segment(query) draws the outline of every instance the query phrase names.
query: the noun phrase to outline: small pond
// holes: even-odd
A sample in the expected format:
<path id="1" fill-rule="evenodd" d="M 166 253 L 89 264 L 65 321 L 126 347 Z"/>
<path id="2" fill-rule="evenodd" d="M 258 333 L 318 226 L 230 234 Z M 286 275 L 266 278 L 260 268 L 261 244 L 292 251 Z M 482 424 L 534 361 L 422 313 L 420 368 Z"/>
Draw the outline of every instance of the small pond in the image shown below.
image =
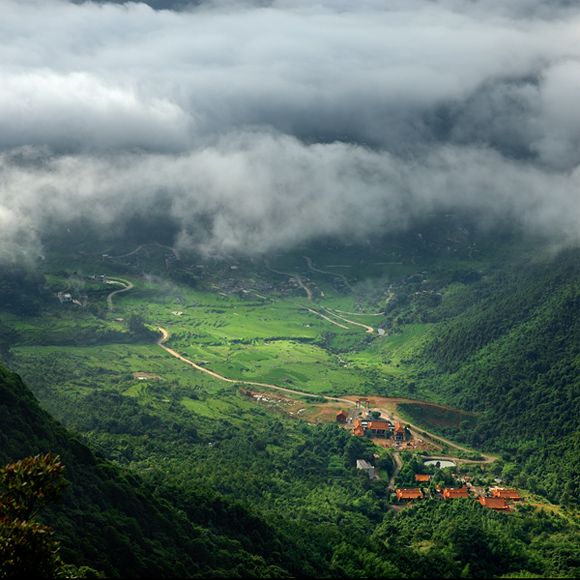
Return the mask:
<path id="1" fill-rule="evenodd" d="M 455 467 L 456 465 L 457 464 L 453 461 L 444 459 L 430 459 L 428 460 L 424 460 L 424 464 L 427 465 L 436 465 L 438 462 L 440 468 Z"/>

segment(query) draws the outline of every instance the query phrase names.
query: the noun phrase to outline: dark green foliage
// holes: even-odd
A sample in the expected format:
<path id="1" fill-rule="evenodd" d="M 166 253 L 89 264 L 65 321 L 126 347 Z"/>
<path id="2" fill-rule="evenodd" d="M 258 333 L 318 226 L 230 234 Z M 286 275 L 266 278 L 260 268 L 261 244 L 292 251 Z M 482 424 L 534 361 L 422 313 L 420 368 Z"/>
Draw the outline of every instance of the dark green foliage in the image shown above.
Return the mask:
<path id="1" fill-rule="evenodd" d="M 28 316 L 37 314 L 40 304 L 39 288 L 43 287 L 46 281 L 43 275 L 23 264 L 14 263 L 12 264 L 0 264 L 0 309 L 11 312 L 15 314 Z"/>
<path id="2" fill-rule="evenodd" d="M 152 330 L 146 326 L 144 317 L 140 314 L 136 313 L 132 313 L 129 317 L 127 322 L 129 330 L 134 339 L 133 342 L 153 342 L 159 335 L 159 333 Z"/>
<path id="3" fill-rule="evenodd" d="M 24 577 L 28 575 L 45 578 L 59 576 L 62 571 L 62 562 L 58 554 L 58 543 L 54 540 L 52 528 L 30 521 L 40 510 L 49 504 L 59 500 L 67 483 L 63 478 L 63 467 L 58 458 L 49 454 L 24 459 L 6 466 L 0 470 L 0 578 Z"/>
<path id="4" fill-rule="evenodd" d="M 177 487 L 167 500 L 156 493 L 138 477 L 106 461 L 96 458 L 90 450 L 70 435 L 39 407 L 33 396 L 16 375 L 0 368 L 0 459 L 5 463 L 16 458 L 49 451 L 58 452 L 67 468 L 67 478 L 71 483 L 62 504 L 56 507 L 48 506 L 42 516 L 43 522 L 52 525 L 61 544 L 61 555 L 65 561 L 78 567 L 87 566 L 103 571 L 107 577 L 122 576 L 126 577 L 253 576 L 290 575 L 285 569 L 278 567 L 269 555 L 273 552 L 268 541 L 262 547 L 240 542 L 242 535 L 253 526 L 262 526 L 269 541 L 278 542 L 281 551 L 292 550 L 292 540 L 284 538 L 244 507 L 219 498 L 206 488 L 199 491 L 191 490 L 183 497 Z M 296 548 L 297 552 L 292 564 L 297 576 L 311 566 L 302 550 Z M 180 496 L 197 509 L 193 514 L 178 510 L 170 500 L 172 495 Z M 214 519 L 217 504 L 225 515 L 218 521 Z M 237 514 L 235 524 L 227 515 L 232 508 Z M 181 498 L 179 505 L 186 508 Z"/>
<path id="5" fill-rule="evenodd" d="M 169 277 L 176 282 L 180 283 L 193 288 L 197 287 L 197 279 L 194 275 L 190 270 L 178 267 L 170 270 Z"/>
<path id="6" fill-rule="evenodd" d="M 139 401 L 121 393 L 136 393 L 133 375 L 82 363 L 83 353 L 24 349 L 10 359 L 24 370 L 33 390 L 69 432 L 43 412 L 16 375 L 0 370 L 0 454 L 6 461 L 49 451 L 61 454 L 71 483 L 62 505 L 47 508 L 43 521 L 55 527 L 64 559 L 79 567 L 89 565 L 112 577 L 212 576 L 243 577 L 406 577 L 579 576 L 578 528 L 574 522 L 524 506 L 511 514 L 497 514 L 470 500 L 422 503 L 392 515 L 387 480 L 372 481 L 353 466 L 362 458 L 393 474 L 393 463 L 387 451 L 375 462 L 375 446 L 334 425 L 314 426 L 273 415 L 258 406 L 226 421 L 193 414 L 182 401 L 234 400 L 234 389 L 201 389 L 187 381 L 148 382 Z M 413 265 L 402 275 L 369 292 L 372 308 L 385 308 L 384 326 L 390 334 L 402 331 L 407 323 L 422 323 L 415 347 L 388 344 L 395 364 L 380 370 L 380 338 L 355 328 L 338 334 L 325 326 L 317 337 L 298 337 L 291 340 L 315 343 L 331 352 L 369 351 L 364 387 L 367 394 L 387 393 L 394 386 L 418 399 L 424 392 L 479 415 L 461 414 L 411 403 L 402 409 L 416 420 L 474 447 L 494 451 L 503 458 L 480 472 L 482 478 L 500 477 L 510 484 L 537 492 L 572 509 L 579 504 L 580 418 L 580 283 L 580 253 L 572 250 L 549 261 L 524 262 L 487 249 L 490 266 L 469 261 L 472 247 L 458 246 L 462 264 L 440 257 L 449 234 L 447 224 L 439 231 L 422 228 L 422 238 L 408 236 L 400 250 Z M 95 344 L 99 342 L 154 342 L 143 309 L 128 319 L 128 333 L 107 322 L 103 301 L 99 308 L 71 311 L 61 307 L 50 314 L 69 324 L 66 332 L 25 323 L 19 341 L 26 344 Z M 177 262 L 163 263 L 163 248 L 151 252 L 153 269 L 177 283 L 193 285 L 187 269 Z M 403 454 L 405 465 L 396 482 L 414 486 L 414 475 L 426 469 L 416 456 Z M 457 485 L 450 470 L 433 470 L 433 484 Z M 5 307 L 13 314 L 24 314 L 9 287 Z M 15 336 L 0 326 L 0 345 L 8 352 Z M 174 333 L 174 344 L 186 347 L 193 335 Z M 337 294 L 349 294 L 347 284 L 337 282 Z M 110 268 L 135 269 L 133 265 L 117 263 Z M 216 307 L 214 314 L 226 315 L 230 310 Z M 243 345 L 252 341 L 244 338 L 231 340 Z M 385 306 L 386 289 L 394 295 Z"/>
<path id="7" fill-rule="evenodd" d="M 513 265 L 473 284 L 443 303 L 447 320 L 434 329 L 416 360 L 420 364 L 428 363 L 427 380 L 438 386 L 448 402 L 464 409 L 481 413 L 476 425 L 465 423 L 439 431 L 475 447 L 507 450 L 517 463 L 503 474 L 510 482 L 548 496 L 552 501 L 580 505 L 580 488 L 573 473 L 575 465 L 580 461 L 580 450 L 578 443 L 580 403 L 580 251 L 568 250 L 548 261 Z M 421 420 L 416 408 L 407 408 L 417 420 Z M 424 422 L 432 428 L 435 424 L 428 420 Z"/>
<path id="8" fill-rule="evenodd" d="M 0 320 L 0 361 L 7 362 L 11 359 L 10 347 L 18 340 L 18 332 L 9 325 Z"/>

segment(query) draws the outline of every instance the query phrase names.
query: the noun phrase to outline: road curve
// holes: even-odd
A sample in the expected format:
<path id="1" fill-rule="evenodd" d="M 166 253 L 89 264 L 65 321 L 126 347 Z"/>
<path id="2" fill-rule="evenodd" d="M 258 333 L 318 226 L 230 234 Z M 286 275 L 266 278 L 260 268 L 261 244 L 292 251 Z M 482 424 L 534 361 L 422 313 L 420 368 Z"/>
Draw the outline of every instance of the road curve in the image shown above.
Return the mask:
<path id="1" fill-rule="evenodd" d="M 109 311 L 112 311 L 113 305 L 112 297 L 116 294 L 127 291 L 133 288 L 134 284 L 130 281 L 125 279 L 119 278 L 115 278 L 113 279 L 109 278 L 109 283 L 125 284 L 123 288 L 112 292 L 107 296 L 107 302 Z"/>
<path id="2" fill-rule="evenodd" d="M 374 328 L 368 325 L 367 325 L 357 322 L 350 320 L 340 315 L 334 313 L 332 309 L 325 308 L 326 311 L 330 314 L 338 318 L 339 319 L 354 325 L 359 326 L 363 328 L 365 328 L 367 333 L 374 333 Z"/>

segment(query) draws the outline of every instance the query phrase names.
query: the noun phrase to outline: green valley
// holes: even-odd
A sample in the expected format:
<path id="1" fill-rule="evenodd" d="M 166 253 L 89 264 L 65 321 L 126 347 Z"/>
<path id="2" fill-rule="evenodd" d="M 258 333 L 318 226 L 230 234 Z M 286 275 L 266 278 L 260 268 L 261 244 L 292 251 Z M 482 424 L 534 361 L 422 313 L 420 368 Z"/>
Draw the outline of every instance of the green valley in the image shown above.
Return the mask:
<path id="1" fill-rule="evenodd" d="M 210 258 L 153 244 L 99 249 L 86 243 L 82 252 L 68 254 L 60 240 L 50 240 L 41 260 L 24 259 L 2 267 L 0 349 L 5 366 L 18 373 L 40 403 L 61 425 L 36 408 L 32 394 L 8 371 L 4 381 L 25 403 L 10 402 L 4 412 L 14 418 L 4 431 L 4 462 L 39 453 L 60 453 L 71 485 L 61 506 L 51 507 L 42 519 L 54 526 L 65 562 L 112 576 L 189 576 L 454 577 L 576 576 L 579 571 L 577 512 L 580 506 L 580 488 L 575 468 L 580 457 L 579 388 L 576 372 L 579 250 L 549 252 L 539 244 L 477 231 L 452 216 L 441 216 L 422 227 L 422 235 L 407 234 L 356 245 L 329 239 L 296 252 L 259 259 L 235 257 Z M 379 415 L 411 425 L 412 446 L 399 445 L 378 436 L 358 437 L 337 423 L 337 411 L 353 408 L 360 397 Z M 490 494 L 499 485 L 517 488 L 524 501 L 503 514 L 480 506 L 473 493 Z M 416 473 L 431 477 L 424 499 L 410 507 L 396 499 L 395 488 L 414 487 Z M 154 510 L 162 528 L 175 519 L 180 524 L 157 535 L 144 532 L 146 510 Z M 436 487 L 459 487 L 469 481 L 470 499 L 442 500 Z M 422 462 L 430 456 L 456 461 L 456 468 L 429 467 Z M 95 523 L 81 533 L 77 510 L 88 510 Z M 368 461 L 379 477 L 372 479 L 355 467 L 357 459 Z M 83 491 L 88 477 L 96 477 L 89 505 Z M 121 517 L 124 524 L 113 533 L 108 522 Z M 220 561 L 223 550 L 237 554 L 232 560 Z M 166 561 L 182 562 L 162 571 Z M 174 558 L 181 549 L 187 559 Z M 31 411 L 43 420 L 26 417 Z"/>

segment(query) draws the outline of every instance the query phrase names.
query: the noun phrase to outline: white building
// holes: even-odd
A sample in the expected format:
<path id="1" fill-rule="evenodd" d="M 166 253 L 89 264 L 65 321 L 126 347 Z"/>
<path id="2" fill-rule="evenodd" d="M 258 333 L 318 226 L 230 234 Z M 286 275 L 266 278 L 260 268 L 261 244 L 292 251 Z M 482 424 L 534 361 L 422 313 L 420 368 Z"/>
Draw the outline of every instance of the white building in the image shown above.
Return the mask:
<path id="1" fill-rule="evenodd" d="M 370 479 L 374 479 L 375 472 L 374 471 L 375 468 L 371 465 L 365 460 L 361 459 L 357 459 L 356 465 L 357 469 L 360 469 L 365 471 Z"/>

